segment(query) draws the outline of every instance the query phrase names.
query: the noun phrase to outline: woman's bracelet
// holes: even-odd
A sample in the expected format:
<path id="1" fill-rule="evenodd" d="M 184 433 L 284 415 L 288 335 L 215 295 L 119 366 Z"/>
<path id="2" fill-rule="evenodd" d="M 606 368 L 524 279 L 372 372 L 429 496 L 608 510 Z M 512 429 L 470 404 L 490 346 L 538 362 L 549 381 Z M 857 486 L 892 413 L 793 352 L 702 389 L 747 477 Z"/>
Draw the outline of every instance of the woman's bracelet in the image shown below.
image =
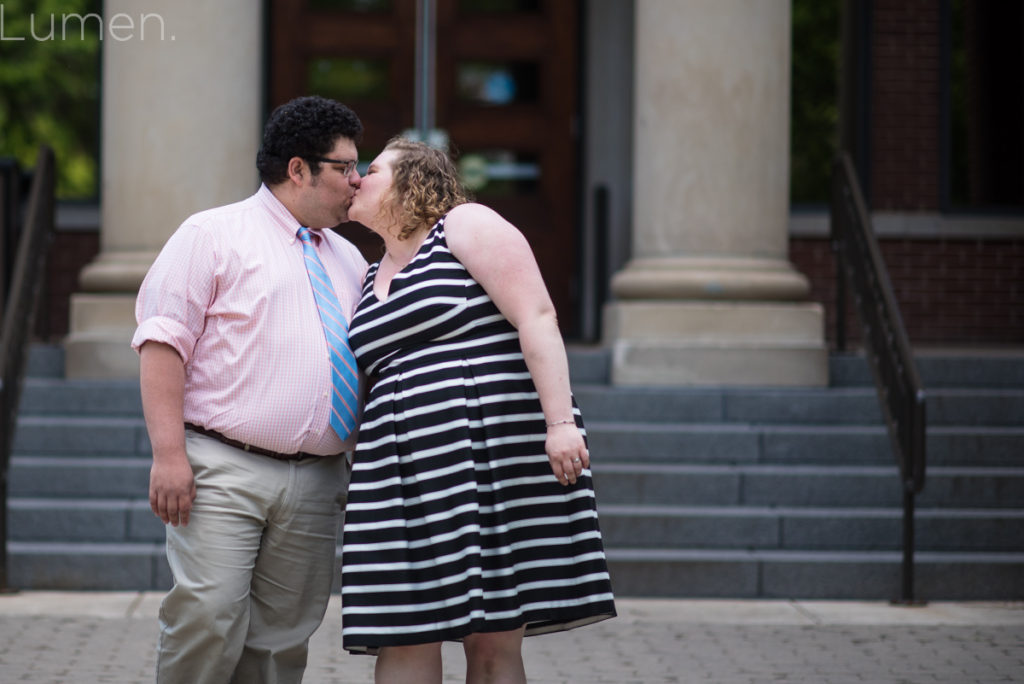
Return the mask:
<path id="1" fill-rule="evenodd" d="M 562 424 L 575 424 L 575 419 L 565 419 L 546 423 L 546 427 L 551 427 L 556 426 Z"/>

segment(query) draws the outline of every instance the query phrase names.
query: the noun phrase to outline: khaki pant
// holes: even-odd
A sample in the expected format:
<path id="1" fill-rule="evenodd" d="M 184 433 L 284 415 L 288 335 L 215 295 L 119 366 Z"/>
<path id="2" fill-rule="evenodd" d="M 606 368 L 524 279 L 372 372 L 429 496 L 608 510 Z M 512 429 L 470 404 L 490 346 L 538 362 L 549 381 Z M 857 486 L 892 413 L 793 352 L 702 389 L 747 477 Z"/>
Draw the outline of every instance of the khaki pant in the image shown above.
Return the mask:
<path id="1" fill-rule="evenodd" d="M 188 526 L 167 527 L 167 557 L 176 583 L 161 605 L 157 676 L 159 684 L 299 683 L 305 668 L 309 638 L 321 623 L 327 605 L 334 573 L 338 529 L 346 497 L 349 470 L 343 457 L 281 461 L 231 448 L 214 439 L 186 431 L 186 446 L 197 486 L 197 495 Z"/>

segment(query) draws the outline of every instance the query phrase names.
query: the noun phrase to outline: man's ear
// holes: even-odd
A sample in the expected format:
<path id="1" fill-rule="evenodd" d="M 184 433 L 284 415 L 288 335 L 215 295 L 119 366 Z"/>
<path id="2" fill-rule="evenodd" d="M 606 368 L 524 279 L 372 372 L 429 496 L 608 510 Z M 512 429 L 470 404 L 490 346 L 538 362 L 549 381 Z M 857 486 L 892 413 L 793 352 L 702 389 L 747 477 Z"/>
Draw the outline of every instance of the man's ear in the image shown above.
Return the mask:
<path id="1" fill-rule="evenodd" d="M 306 177 L 310 172 L 307 163 L 301 158 L 296 156 L 291 158 L 288 163 L 287 170 L 289 178 L 297 185 L 301 185 Z"/>

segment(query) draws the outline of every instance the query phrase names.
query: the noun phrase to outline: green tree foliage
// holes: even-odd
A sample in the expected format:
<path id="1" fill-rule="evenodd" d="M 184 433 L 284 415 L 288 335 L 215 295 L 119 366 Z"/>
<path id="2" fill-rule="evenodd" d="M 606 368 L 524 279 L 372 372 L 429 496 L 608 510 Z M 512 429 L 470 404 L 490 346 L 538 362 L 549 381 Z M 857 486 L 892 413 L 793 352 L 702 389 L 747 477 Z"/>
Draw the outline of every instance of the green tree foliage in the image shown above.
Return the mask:
<path id="1" fill-rule="evenodd" d="M 792 19 L 791 145 L 790 196 L 792 204 L 819 204 L 829 202 L 831 165 L 837 150 L 839 130 L 839 76 L 841 45 L 841 0 L 792 0 Z"/>
<path id="2" fill-rule="evenodd" d="M 0 43 L 0 156 L 15 157 L 26 169 L 34 166 L 40 145 L 47 144 L 55 150 L 58 167 L 57 193 L 63 199 L 92 198 L 98 194 L 99 98 L 100 92 L 99 65 L 102 23 L 95 17 L 84 23 L 73 17 L 65 23 L 65 16 L 100 15 L 102 0 L 2 0 L 2 39 Z"/>

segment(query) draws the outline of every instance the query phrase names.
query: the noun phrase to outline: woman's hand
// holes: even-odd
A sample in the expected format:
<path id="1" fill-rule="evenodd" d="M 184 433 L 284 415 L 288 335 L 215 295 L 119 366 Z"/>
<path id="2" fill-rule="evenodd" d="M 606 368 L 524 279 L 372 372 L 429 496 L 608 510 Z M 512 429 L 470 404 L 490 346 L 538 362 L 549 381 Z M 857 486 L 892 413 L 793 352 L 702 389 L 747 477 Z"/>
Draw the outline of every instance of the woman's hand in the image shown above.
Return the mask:
<path id="1" fill-rule="evenodd" d="M 553 473 L 558 481 L 565 486 L 576 483 L 578 477 L 585 468 L 589 468 L 589 454 L 582 435 L 576 425 L 572 423 L 562 423 L 548 427 L 545 447 Z"/>

